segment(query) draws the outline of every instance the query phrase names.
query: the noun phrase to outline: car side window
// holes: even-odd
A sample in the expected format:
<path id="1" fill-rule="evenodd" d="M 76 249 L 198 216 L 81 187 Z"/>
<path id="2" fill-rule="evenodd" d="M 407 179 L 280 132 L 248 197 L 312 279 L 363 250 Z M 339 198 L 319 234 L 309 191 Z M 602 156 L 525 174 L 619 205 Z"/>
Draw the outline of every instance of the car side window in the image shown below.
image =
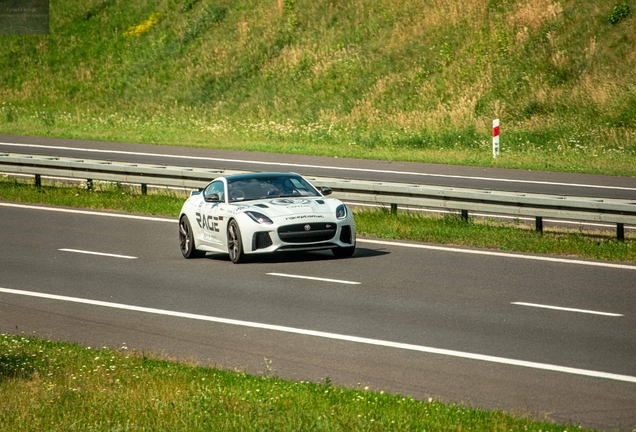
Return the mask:
<path id="1" fill-rule="evenodd" d="M 211 195 L 215 194 L 219 196 L 219 199 L 222 203 L 224 200 L 224 183 L 221 181 L 216 181 L 208 185 L 204 191 L 203 196 L 204 194 L 204 199 L 206 199 Z"/>
<path id="2" fill-rule="evenodd" d="M 303 195 L 316 196 L 315 192 L 311 189 L 310 189 L 309 185 L 303 183 L 298 179 L 294 178 L 290 178 L 290 182 L 291 182 L 293 186 L 293 190 L 297 191 L 298 194 Z"/>

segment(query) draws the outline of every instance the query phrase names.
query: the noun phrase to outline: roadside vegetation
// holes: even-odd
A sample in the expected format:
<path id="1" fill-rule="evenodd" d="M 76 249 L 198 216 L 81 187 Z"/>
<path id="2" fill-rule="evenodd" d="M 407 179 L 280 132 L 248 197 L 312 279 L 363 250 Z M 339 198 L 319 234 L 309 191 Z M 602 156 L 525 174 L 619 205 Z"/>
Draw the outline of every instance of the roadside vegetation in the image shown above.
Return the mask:
<path id="1" fill-rule="evenodd" d="M 42 339 L 34 336 L 4 334 L 0 335 L 0 423 L 3 431 L 50 430 L 73 431 L 171 431 L 252 430 L 283 431 L 463 431 L 582 431 L 577 425 L 559 425 L 548 421 L 536 422 L 525 416 L 513 416 L 501 411 L 486 411 L 455 404 L 445 404 L 435 400 L 421 401 L 408 397 L 361 388 L 351 389 L 334 385 L 326 377 L 324 383 L 286 381 L 276 377 L 275 371 L 270 368 L 261 376 L 212 368 L 166 358 L 160 355 L 136 352 L 123 345 L 115 348 L 100 347 L 94 348 Z"/>
<path id="2" fill-rule="evenodd" d="M 601 231 L 591 231 L 579 229 L 545 228 L 543 234 L 535 232 L 533 225 L 525 225 L 516 220 L 505 222 L 486 219 L 470 218 L 467 223 L 457 214 L 438 216 L 417 212 L 399 211 L 395 216 L 386 208 L 373 209 L 355 208 L 354 212 L 357 232 L 359 236 L 417 241 L 536 253 L 575 256 L 602 260 L 636 262 L 636 235 L 627 229 L 625 241 L 617 241 L 613 230 Z M 42 188 L 36 188 L 31 180 L 19 180 L 14 178 L 0 177 L 0 200 L 20 202 L 37 203 L 164 216 L 177 217 L 187 194 L 186 192 L 161 189 L 142 195 L 137 187 L 95 182 L 93 190 L 61 183 L 43 182 Z"/>
<path id="3" fill-rule="evenodd" d="M 636 176 L 636 30 L 633 0 L 441 0 L 431 1 L 317 0 L 147 0 L 135 2 L 50 0 L 50 35 L 0 35 L 0 133 L 106 140 L 304 154 Z M 491 121 L 501 119 L 501 157 L 491 158 Z"/>

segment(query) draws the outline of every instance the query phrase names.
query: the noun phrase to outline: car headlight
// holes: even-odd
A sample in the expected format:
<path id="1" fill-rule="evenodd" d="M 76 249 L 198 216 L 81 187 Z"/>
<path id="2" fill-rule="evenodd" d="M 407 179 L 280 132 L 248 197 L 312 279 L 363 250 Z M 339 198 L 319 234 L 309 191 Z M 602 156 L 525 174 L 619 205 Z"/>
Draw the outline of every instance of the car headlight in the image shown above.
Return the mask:
<path id="1" fill-rule="evenodd" d="M 343 219 L 347 217 L 347 209 L 345 205 L 343 203 L 336 208 L 336 215 L 337 219 Z"/>
<path id="2" fill-rule="evenodd" d="M 246 213 L 251 219 L 260 224 L 272 224 L 273 222 L 270 218 L 263 214 L 258 212 L 252 211 L 245 211 L 245 215 Z"/>

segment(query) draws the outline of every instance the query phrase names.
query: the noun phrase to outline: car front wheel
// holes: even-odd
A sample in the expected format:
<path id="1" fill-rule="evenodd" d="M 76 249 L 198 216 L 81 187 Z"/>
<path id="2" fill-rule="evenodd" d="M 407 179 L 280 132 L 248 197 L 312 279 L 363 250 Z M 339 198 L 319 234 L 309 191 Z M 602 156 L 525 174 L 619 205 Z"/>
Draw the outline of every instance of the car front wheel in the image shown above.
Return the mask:
<path id="1" fill-rule="evenodd" d="M 229 223 L 227 235 L 228 243 L 228 251 L 231 261 L 236 264 L 245 261 L 245 255 L 243 251 L 242 241 L 241 236 L 240 230 L 238 224 L 234 219 Z"/>
<path id="2" fill-rule="evenodd" d="M 179 235 L 180 249 L 182 254 L 186 259 L 203 257 L 205 254 L 205 252 L 196 249 L 195 244 L 192 228 L 186 215 L 184 215 L 180 218 L 179 225 Z"/>

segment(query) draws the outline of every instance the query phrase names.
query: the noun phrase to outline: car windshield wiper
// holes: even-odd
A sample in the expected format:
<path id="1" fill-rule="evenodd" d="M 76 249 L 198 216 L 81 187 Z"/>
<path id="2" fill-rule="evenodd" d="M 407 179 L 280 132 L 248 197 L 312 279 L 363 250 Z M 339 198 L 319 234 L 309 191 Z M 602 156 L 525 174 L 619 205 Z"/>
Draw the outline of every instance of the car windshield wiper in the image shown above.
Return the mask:
<path id="1" fill-rule="evenodd" d="M 260 199 L 261 198 L 245 198 L 241 197 L 241 198 L 236 199 L 231 199 L 230 202 L 233 203 L 249 201 Z"/>
<path id="2" fill-rule="evenodd" d="M 302 194 L 297 193 L 295 194 L 283 194 L 276 197 L 286 198 L 284 197 L 299 198 L 312 198 L 318 197 L 318 195 Z"/>

